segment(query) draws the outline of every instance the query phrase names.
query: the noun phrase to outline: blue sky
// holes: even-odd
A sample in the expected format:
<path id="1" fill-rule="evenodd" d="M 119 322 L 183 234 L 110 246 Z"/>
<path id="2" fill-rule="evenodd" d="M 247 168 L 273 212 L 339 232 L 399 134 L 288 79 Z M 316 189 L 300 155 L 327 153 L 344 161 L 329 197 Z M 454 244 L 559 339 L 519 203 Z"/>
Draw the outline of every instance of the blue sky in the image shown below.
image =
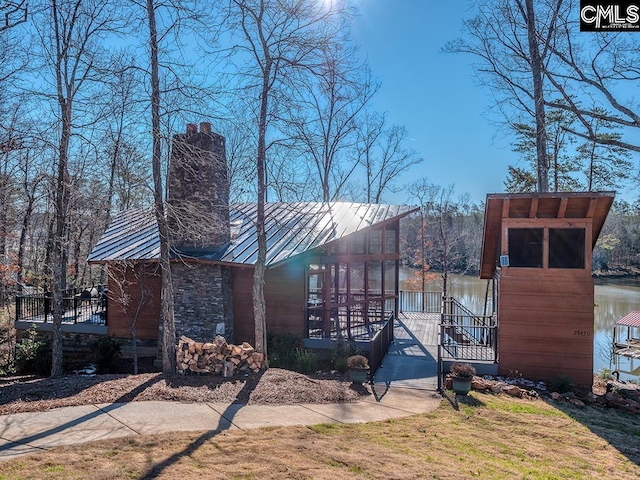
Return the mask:
<path id="1" fill-rule="evenodd" d="M 423 176 L 440 185 L 455 184 L 457 193 L 469 193 L 475 201 L 483 201 L 488 193 L 503 192 L 508 164 L 516 162 L 516 156 L 511 151 L 508 138 L 499 133 L 486 114 L 490 104 L 486 90 L 478 86 L 473 77 L 472 58 L 466 55 L 445 54 L 440 51 L 445 43 L 460 36 L 463 18 L 469 17 L 468 2 L 463 0 L 446 1 L 424 0 L 363 0 L 361 14 L 354 25 L 354 32 L 363 54 L 367 56 L 372 69 L 382 82 L 382 87 L 373 101 L 373 108 L 381 112 L 387 112 L 390 123 L 403 124 L 408 128 L 412 145 L 426 161 L 412 170 L 403 180 L 408 181 Z M 411 200 L 402 195 L 391 200 Z"/>

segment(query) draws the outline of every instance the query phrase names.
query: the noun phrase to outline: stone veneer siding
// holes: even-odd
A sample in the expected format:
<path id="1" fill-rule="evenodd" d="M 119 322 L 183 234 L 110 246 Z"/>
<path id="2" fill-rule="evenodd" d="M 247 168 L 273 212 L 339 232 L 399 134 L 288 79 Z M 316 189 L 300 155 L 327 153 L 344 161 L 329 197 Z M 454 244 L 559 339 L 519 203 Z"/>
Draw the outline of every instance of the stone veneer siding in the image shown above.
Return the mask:
<path id="1" fill-rule="evenodd" d="M 167 218 L 171 234 L 169 239 L 172 247 L 182 252 L 197 251 L 215 251 L 225 246 L 230 240 L 229 207 L 229 183 L 227 172 L 224 137 L 213 133 L 206 133 L 207 127 L 203 132 L 174 135 L 169 168 Z"/>
<path id="2" fill-rule="evenodd" d="M 174 286 L 174 315 L 177 340 L 182 334 L 201 342 L 212 341 L 219 333 L 231 344 L 234 340 L 234 329 L 231 274 L 230 267 L 210 264 L 175 262 L 172 266 L 172 275 Z"/>

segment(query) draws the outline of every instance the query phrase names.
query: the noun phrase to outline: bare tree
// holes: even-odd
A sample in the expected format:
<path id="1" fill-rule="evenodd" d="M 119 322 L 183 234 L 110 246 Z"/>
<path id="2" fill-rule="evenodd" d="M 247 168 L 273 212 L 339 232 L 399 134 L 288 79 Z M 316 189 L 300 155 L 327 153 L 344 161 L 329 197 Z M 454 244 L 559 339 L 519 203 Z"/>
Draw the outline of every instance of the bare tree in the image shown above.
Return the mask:
<path id="1" fill-rule="evenodd" d="M 258 251 L 254 274 L 253 295 L 256 349 L 266 354 L 266 315 L 263 289 L 266 255 L 265 214 L 266 185 L 267 133 L 276 125 L 278 100 L 285 103 L 290 96 L 283 95 L 289 90 L 297 88 L 294 82 L 295 72 L 313 69 L 321 64 L 321 53 L 344 26 L 340 19 L 347 12 L 339 9 L 340 5 L 304 0 L 230 0 L 226 24 L 237 37 L 237 46 L 233 51 L 246 59 L 240 74 L 248 87 L 246 94 L 255 92 L 255 102 L 257 142 L 256 162 L 257 184 L 257 229 Z"/>
<path id="2" fill-rule="evenodd" d="M 631 90 L 623 87 L 626 85 L 635 86 L 640 78 L 640 71 L 638 67 L 640 60 L 640 40 L 623 32 L 606 32 L 585 36 L 580 34 L 578 20 L 574 19 L 572 10 L 571 14 L 561 16 L 558 40 L 551 48 L 552 60 L 545 65 L 544 73 L 549 82 L 560 94 L 560 99 L 547 101 L 547 105 L 555 108 L 567 110 L 576 116 L 578 122 L 570 131 L 573 135 L 598 144 L 640 152 L 640 143 L 633 136 L 631 129 L 640 128 L 640 110 Z M 622 130 L 613 135 L 602 135 L 599 128 L 606 124 L 610 128 L 614 125 Z M 573 5 L 578 2 L 566 0 Z"/>
<path id="3" fill-rule="evenodd" d="M 175 347 L 176 342 L 174 316 L 174 301 L 173 284 L 171 276 L 169 241 L 169 230 L 164 205 L 164 191 L 162 183 L 162 171 L 161 167 L 162 151 L 160 108 L 161 97 L 159 65 L 159 40 L 156 19 L 156 10 L 157 6 L 155 0 L 146 0 L 146 7 L 149 32 L 151 101 L 152 135 L 152 154 L 154 210 L 158 226 L 160 243 L 161 291 L 161 315 L 163 355 L 162 360 L 163 370 L 166 374 L 175 372 L 175 364 L 176 360 Z"/>
<path id="4" fill-rule="evenodd" d="M 394 125 L 385 128 L 385 117 L 374 114 L 366 117 L 358 132 L 358 140 L 356 146 L 358 164 L 365 169 L 366 187 L 366 203 L 380 203 L 385 192 L 396 192 L 400 190 L 394 184 L 400 175 L 415 165 L 420 164 L 423 160 L 414 149 L 406 148 L 405 143 L 408 139 L 408 130 L 403 126 Z"/>
<path id="5" fill-rule="evenodd" d="M 0 15 L 2 15 L 2 24 L 0 24 L 0 32 L 7 30 L 27 21 L 28 15 L 28 0 L 22 0 L 18 1 L 4 0 L 0 5 Z"/>
<path id="6" fill-rule="evenodd" d="M 96 0 L 76 0 L 69 2 L 50 0 L 35 23 L 39 31 L 44 64 L 55 92 L 54 96 L 57 109 L 57 125 L 59 129 L 55 189 L 53 238 L 53 351 L 52 376 L 63 374 L 61 328 L 63 313 L 63 293 L 66 288 L 66 278 L 67 272 L 70 193 L 70 179 L 69 166 L 74 123 L 77 105 L 88 99 L 82 96 L 89 91 L 96 78 L 100 61 L 106 54 L 100 48 L 100 41 L 113 32 L 118 23 L 115 6 Z"/>
<path id="7" fill-rule="evenodd" d="M 454 185 L 443 187 L 432 183 L 423 177 L 406 187 L 412 196 L 420 201 L 423 229 L 420 234 L 421 254 L 426 260 L 422 260 L 423 270 L 428 258 L 431 265 L 439 274 L 443 283 L 443 295 L 448 295 L 450 287 L 450 276 L 452 271 L 458 271 L 464 273 L 470 266 L 467 258 L 478 258 L 479 249 L 467 249 L 465 245 L 466 238 L 474 234 L 479 229 L 469 225 L 465 225 L 465 219 L 475 217 L 473 209 L 468 196 L 462 196 L 457 202 L 454 196 Z M 480 243 L 477 238 L 474 243 Z M 422 278 L 427 278 L 424 272 Z"/>
<path id="8" fill-rule="evenodd" d="M 145 10 L 145 23 L 148 29 L 147 45 L 149 57 L 145 71 L 149 84 L 149 100 L 151 119 L 153 202 L 160 238 L 161 304 L 162 363 L 164 372 L 168 373 L 175 372 L 176 356 L 175 352 L 176 338 L 174 312 L 174 291 L 171 270 L 171 262 L 170 233 L 168 221 L 168 206 L 164 204 L 165 194 L 163 183 L 169 167 L 168 145 L 172 138 L 173 122 L 184 122 L 183 114 L 187 111 L 193 114 L 200 112 L 207 97 L 207 90 L 188 83 L 194 65 L 185 65 L 171 58 L 174 49 L 177 49 L 176 57 L 180 55 L 181 29 L 189 27 L 195 36 L 198 32 L 191 26 L 196 25 L 202 26 L 201 20 L 205 8 L 196 2 L 183 0 L 171 0 L 164 2 L 153 0 L 132 2 Z M 190 108 L 182 107 L 186 102 L 190 102 Z"/>
<path id="9" fill-rule="evenodd" d="M 508 124 L 528 122 L 521 115 L 534 119 L 535 123 L 537 162 L 536 175 L 538 192 L 548 191 L 548 175 L 547 140 L 545 108 L 548 91 L 544 81 L 545 64 L 549 61 L 550 52 L 556 39 L 559 19 L 569 12 L 568 2 L 564 0 L 544 0 L 534 4 L 533 0 L 481 0 L 476 3 L 477 12 L 475 17 L 464 22 L 466 37 L 447 44 L 445 51 L 456 53 L 470 53 L 480 61 L 474 67 L 482 84 L 490 87 L 496 106 L 506 118 Z"/>
<path id="10" fill-rule="evenodd" d="M 341 38 L 335 38 L 321 53 L 321 63 L 311 75 L 304 71 L 300 82 L 302 86 L 295 100 L 290 103 L 290 117 L 287 122 L 292 147 L 304 158 L 311 162 L 313 171 L 321 187 L 322 202 L 327 202 L 339 198 L 343 187 L 358 164 L 349 151 L 356 143 L 356 130 L 358 126 L 358 119 L 374 94 L 378 91 L 380 84 L 373 79 L 367 65 L 358 63 L 356 48 L 346 30 Z"/>
<path id="11" fill-rule="evenodd" d="M 255 197 L 255 185 L 253 180 L 255 177 L 255 162 L 252 154 L 255 150 L 255 132 L 249 127 L 250 121 L 240 117 L 240 110 L 237 117 L 220 122 L 220 134 L 225 137 L 225 144 L 227 164 L 227 176 L 229 181 L 230 195 L 230 203 L 245 201 Z"/>

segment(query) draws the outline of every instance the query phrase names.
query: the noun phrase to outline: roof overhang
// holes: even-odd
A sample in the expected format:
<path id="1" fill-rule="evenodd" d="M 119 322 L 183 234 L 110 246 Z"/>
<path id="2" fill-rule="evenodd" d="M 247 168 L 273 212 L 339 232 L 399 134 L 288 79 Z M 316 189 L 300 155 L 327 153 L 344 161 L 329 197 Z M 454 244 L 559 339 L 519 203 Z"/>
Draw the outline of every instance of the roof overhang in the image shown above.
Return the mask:
<path id="1" fill-rule="evenodd" d="M 615 197 L 615 192 L 557 192 L 553 193 L 516 193 L 488 194 L 485 209 L 485 215 L 480 272 L 480 279 L 491 279 L 495 270 L 502 231 L 502 224 L 505 219 L 546 219 L 550 218 L 583 219 L 592 219 L 592 249 L 596 243 Z"/>
<path id="2" fill-rule="evenodd" d="M 640 328 L 640 311 L 631 311 L 626 315 L 622 318 L 617 321 L 616 324 L 617 325 Z"/>

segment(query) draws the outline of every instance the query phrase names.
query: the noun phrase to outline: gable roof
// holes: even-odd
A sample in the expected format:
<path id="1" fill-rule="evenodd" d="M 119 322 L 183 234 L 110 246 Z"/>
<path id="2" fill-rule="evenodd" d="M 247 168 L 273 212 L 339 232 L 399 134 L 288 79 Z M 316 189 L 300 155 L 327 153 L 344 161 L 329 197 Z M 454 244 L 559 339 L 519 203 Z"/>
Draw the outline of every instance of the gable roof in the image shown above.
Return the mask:
<path id="1" fill-rule="evenodd" d="M 417 207 L 339 202 L 322 203 L 318 202 L 297 203 L 265 203 L 267 246 L 266 265 L 271 266 L 300 254 L 370 227 L 403 217 L 417 210 Z M 138 210 L 123 211 L 114 219 L 90 254 L 88 261 L 95 263 L 124 260 L 158 260 L 160 255 L 160 244 L 157 224 L 153 210 Z M 230 205 L 231 242 L 221 250 L 190 257 L 224 263 L 255 265 L 257 258 L 257 237 L 256 230 L 257 206 L 253 202 Z"/>
<path id="2" fill-rule="evenodd" d="M 630 311 L 629 313 L 617 321 L 616 324 L 619 325 L 640 328 L 640 311 Z"/>
<path id="3" fill-rule="evenodd" d="M 593 222 L 592 239 L 592 249 L 596 243 L 615 196 L 615 192 L 558 192 L 554 193 L 518 193 L 488 194 L 485 209 L 485 216 L 480 273 L 480 279 L 491 279 L 496 268 L 496 263 L 502 232 L 502 218 L 519 218 L 523 219 L 532 218 L 565 218 L 569 219 L 586 218 L 591 218 Z"/>

